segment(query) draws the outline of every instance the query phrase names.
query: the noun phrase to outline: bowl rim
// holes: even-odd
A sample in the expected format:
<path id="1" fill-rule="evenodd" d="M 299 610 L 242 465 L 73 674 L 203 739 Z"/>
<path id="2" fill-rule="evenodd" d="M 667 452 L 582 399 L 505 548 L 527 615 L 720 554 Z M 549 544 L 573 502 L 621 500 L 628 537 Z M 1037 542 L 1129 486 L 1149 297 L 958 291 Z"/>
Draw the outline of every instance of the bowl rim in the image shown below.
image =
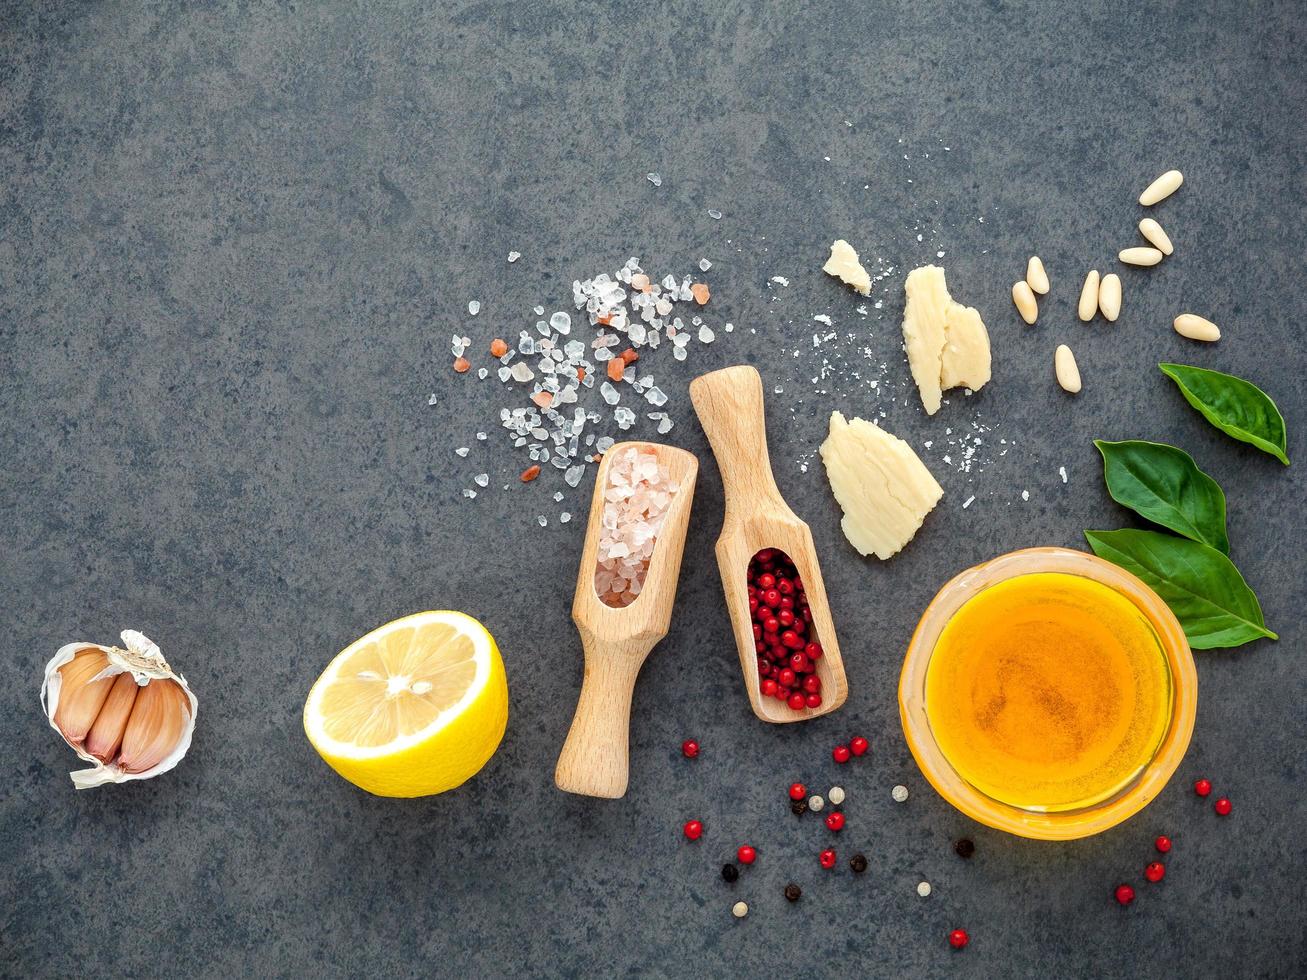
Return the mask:
<path id="1" fill-rule="evenodd" d="M 1069 840 L 1092 836 L 1116 826 L 1146 806 L 1163 788 L 1180 764 L 1191 741 L 1197 706 L 1197 675 L 1192 653 L 1180 623 L 1161 597 L 1131 572 L 1085 552 L 1059 547 L 1035 547 L 1010 552 L 964 570 L 944 585 L 923 612 L 905 654 L 899 685 L 900 718 L 907 743 L 926 779 L 946 801 L 981 824 L 1031 839 Z M 1173 702 L 1170 724 L 1152 759 L 1127 787 L 1102 802 L 1076 810 L 1047 812 L 1024 809 L 994 799 L 968 783 L 951 765 L 933 737 L 925 707 L 925 678 L 933 651 L 945 626 L 966 601 L 990 586 L 1023 575 L 1050 572 L 1078 575 L 1100 582 L 1131 600 L 1156 630 L 1172 676 Z"/>

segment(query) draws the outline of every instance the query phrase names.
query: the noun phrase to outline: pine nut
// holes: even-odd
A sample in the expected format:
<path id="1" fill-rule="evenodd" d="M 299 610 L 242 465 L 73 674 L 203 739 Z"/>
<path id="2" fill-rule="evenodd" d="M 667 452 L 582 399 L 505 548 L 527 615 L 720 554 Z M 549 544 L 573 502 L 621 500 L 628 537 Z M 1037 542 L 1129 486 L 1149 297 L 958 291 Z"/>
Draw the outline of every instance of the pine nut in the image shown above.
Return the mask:
<path id="1" fill-rule="evenodd" d="M 1122 291 L 1120 279 L 1116 274 L 1110 273 L 1102 277 L 1099 288 L 1098 303 L 1100 309 L 1106 319 L 1111 322 L 1115 322 L 1119 315 L 1122 302 Z"/>
<path id="2" fill-rule="evenodd" d="M 1121 262 L 1138 266 L 1153 266 L 1161 262 L 1164 257 L 1163 252 L 1157 248 L 1147 247 L 1133 247 L 1122 250 L 1118 257 Z"/>
<path id="3" fill-rule="evenodd" d="M 1031 325 L 1036 322 L 1038 311 L 1036 298 L 1030 286 L 1026 281 L 1022 280 L 1014 284 L 1012 288 L 1012 298 L 1021 316 L 1027 325 Z"/>
<path id="4" fill-rule="evenodd" d="M 1041 260 L 1038 256 L 1031 256 L 1028 262 L 1025 280 L 1033 291 L 1041 295 L 1048 294 L 1050 286 L 1046 271 Z"/>
<path id="5" fill-rule="evenodd" d="M 1086 277 L 1079 299 L 1078 310 L 1079 318 L 1085 322 L 1091 321 L 1097 311 L 1099 303 L 1099 292 L 1100 276 L 1098 270 L 1090 270 Z"/>
<path id="6" fill-rule="evenodd" d="M 1082 387 L 1081 377 L 1072 350 L 1064 343 L 1056 348 L 1054 362 L 1056 377 L 1059 384 L 1065 391 L 1074 394 L 1079 392 Z"/>
<path id="7" fill-rule="evenodd" d="M 1170 170 L 1157 177 L 1139 197 L 1139 204 L 1146 206 L 1152 206 L 1167 198 L 1179 188 L 1183 182 L 1183 174 L 1177 170 Z"/>
<path id="8" fill-rule="evenodd" d="M 1193 340 L 1207 342 L 1214 342 L 1220 339 L 1220 330 L 1216 324 L 1198 315 L 1186 313 L 1176 317 L 1173 324 L 1176 332 L 1182 336 Z"/>
<path id="9" fill-rule="evenodd" d="M 1141 233 L 1148 241 L 1165 255 L 1170 256 L 1174 250 L 1173 245 L 1169 237 L 1157 221 L 1151 218 L 1144 218 L 1139 223 L 1139 229 Z"/>

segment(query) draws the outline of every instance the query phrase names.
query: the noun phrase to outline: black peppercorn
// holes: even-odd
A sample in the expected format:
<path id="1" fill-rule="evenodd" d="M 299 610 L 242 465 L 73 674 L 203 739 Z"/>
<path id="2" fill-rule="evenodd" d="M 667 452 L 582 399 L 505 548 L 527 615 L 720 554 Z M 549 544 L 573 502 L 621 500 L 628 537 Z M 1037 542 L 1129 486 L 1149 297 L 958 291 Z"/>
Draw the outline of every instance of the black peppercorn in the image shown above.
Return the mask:
<path id="1" fill-rule="evenodd" d="M 807 811 L 808 807 L 807 800 L 799 799 L 791 801 L 791 810 L 796 815 L 801 815 Z"/>
<path id="2" fill-rule="evenodd" d="M 972 840 L 965 838 L 961 838 L 955 842 L 954 849 L 957 855 L 964 859 L 969 859 L 975 854 L 975 846 Z"/>
<path id="3" fill-rule="evenodd" d="M 868 866 L 868 860 L 863 854 L 859 853 L 853 856 L 850 860 L 850 866 L 855 873 L 864 873 Z"/>
<path id="4" fill-rule="evenodd" d="M 723 864 L 721 872 L 722 877 L 726 882 L 733 883 L 739 879 L 739 872 L 736 866 L 730 863 Z"/>
<path id="5" fill-rule="evenodd" d="M 785 886 L 784 892 L 785 898 L 792 903 L 798 901 L 802 894 L 801 889 L 796 883 L 790 883 Z"/>

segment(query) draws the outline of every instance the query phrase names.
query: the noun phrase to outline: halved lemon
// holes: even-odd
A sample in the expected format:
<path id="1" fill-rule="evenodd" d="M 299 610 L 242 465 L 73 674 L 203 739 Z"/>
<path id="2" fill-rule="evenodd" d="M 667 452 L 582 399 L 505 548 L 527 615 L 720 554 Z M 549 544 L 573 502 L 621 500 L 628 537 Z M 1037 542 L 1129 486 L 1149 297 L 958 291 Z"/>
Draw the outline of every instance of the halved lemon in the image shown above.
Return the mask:
<path id="1" fill-rule="evenodd" d="M 306 736 L 324 760 L 346 780 L 373 794 L 391 797 L 413 797 L 437 794 L 457 787 L 480 770 L 497 749 L 507 724 L 508 696 L 504 666 L 494 639 L 477 620 L 455 611 L 428 611 L 395 620 L 361 637 L 334 658 L 311 688 L 303 710 Z"/>

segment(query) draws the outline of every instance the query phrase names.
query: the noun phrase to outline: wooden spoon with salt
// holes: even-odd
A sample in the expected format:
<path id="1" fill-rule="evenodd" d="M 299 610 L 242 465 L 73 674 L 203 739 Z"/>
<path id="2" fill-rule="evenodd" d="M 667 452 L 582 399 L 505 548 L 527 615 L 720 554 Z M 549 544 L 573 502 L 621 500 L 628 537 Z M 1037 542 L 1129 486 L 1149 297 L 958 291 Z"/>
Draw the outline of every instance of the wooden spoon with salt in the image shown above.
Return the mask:
<path id="1" fill-rule="evenodd" d="M 724 486 L 726 505 L 723 527 L 715 549 L 748 696 L 755 714 L 764 721 L 779 723 L 800 721 L 826 714 L 840 707 L 847 698 L 847 682 L 810 528 L 783 501 L 771 470 L 766 439 L 761 375 L 752 366 L 735 366 L 700 376 L 689 385 L 692 401 L 717 459 Z M 794 562 L 805 589 L 816 639 L 822 644 L 823 655 L 816 663 L 817 676 L 822 680 L 820 707 L 796 710 L 781 701 L 762 695 L 748 594 L 747 570 L 752 557 L 763 549 L 780 549 Z"/>
<path id="2" fill-rule="evenodd" d="M 555 784 L 564 791 L 603 798 L 621 798 L 626 792 L 629 776 L 629 732 L 631 701 L 637 675 L 651 650 L 668 632 L 698 469 L 697 457 L 681 449 L 649 442 L 627 442 L 614 445 L 604 456 L 597 473 L 572 612 L 583 646 L 585 661 L 584 677 L 576 712 L 555 770 Z M 607 605 L 596 592 L 596 570 L 606 492 L 612 463 L 628 451 L 653 454 L 676 488 L 656 540 L 639 596 L 624 608 Z"/>

